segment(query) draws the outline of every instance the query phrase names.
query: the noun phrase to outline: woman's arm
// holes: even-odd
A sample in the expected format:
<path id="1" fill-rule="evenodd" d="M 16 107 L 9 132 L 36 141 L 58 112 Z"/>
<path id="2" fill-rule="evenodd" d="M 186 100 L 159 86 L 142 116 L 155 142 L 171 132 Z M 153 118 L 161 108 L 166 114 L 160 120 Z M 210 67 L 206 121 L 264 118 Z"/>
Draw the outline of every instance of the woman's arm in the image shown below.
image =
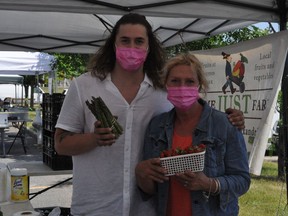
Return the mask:
<path id="1" fill-rule="evenodd" d="M 155 158 L 154 154 L 153 156 L 155 140 L 151 139 L 150 140 L 151 131 L 150 131 L 153 126 L 153 119 L 149 124 L 146 130 L 144 138 L 144 144 L 143 161 L 139 162 L 135 168 L 135 172 L 137 184 L 141 189 L 144 192 L 151 195 L 155 193 L 156 191 L 156 183 L 162 183 L 165 181 L 169 180 L 169 178 L 165 176 L 166 172 L 165 168 L 161 167 L 160 162 L 160 158 Z"/>
<path id="2" fill-rule="evenodd" d="M 154 194 L 156 191 L 156 183 L 162 183 L 166 180 L 169 180 L 169 178 L 165 176 L 166 170 L 160 166 L 160 159 L 158 158 L 152 158 L 154 159 L 149 159 L 141 162 L 137 165 L 135 169 L 136 179 L 138 185 L 142 190 L 143 191 L 148 194 Z"/>

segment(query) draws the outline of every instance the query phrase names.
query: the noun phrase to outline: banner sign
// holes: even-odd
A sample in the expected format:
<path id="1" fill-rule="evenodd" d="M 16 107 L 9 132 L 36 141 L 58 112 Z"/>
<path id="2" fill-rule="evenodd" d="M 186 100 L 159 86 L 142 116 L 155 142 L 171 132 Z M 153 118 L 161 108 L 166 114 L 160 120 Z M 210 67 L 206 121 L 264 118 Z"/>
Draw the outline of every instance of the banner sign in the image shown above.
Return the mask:
<path id="1" fill-rule="evenodd" d="M 276 103 L 286 57 L 288 44 L 288 31 L 282 31 L 271 35 L 243 42 L 230 46 L 209 50 L 192 52 L 203 64 L 207 79 L 209 83 L 209 88 L 208 93 L 205 99 L 213 108 L 224 111 L 228 108 L 233 108 L 241 110 L 244 114 L 245 118 L 245 128 L 243 132 L 245 139 L 249 156 L 250 172 L 256 175 L 260 175 L 267 145 L 274 112 L 274 107 Z"/>

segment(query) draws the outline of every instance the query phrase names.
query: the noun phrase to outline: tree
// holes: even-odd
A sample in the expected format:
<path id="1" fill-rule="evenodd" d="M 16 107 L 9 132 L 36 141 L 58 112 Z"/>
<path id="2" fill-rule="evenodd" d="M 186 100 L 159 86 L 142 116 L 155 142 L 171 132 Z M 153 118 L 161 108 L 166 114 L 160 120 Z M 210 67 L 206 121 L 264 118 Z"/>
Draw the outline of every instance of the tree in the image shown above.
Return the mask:
<path id="1" fill-rule="evenodd" d="M 199 40 L 177 45 L 172 47 L 167 48 L 168 55 L 171 56 L 181 52 L 199 50 L 204 50 L 216 48 L 230 45 L 244 41 L 249 40 L 270 34 L 271 33 L 273 32 L 268 29 L 269 28 L 264 29 L 264 30 L 252 25 L 244 28 L 243 29 L 239 29 L 225 33 L 209 37 Z"/>
<path id="2" fill-rule="evenodd" d="M 53 66 L 53 70 L 55 70 L 57 74 L 58 80 L 62 80 L 66 78 L 68 79 L 72 79 L 74 77 L 78 76 L 86 71 L 86 66 L 88 62 L 89 58 L 89 54 L 67 54 L 53 53 L 51 54 L 55 57 L 56 61 Z M 28 107 L 28 106 L 33 109 L 34 107 L 34 88 L 38 86 L 38 84 L 43 84 L 48 83 L 48 74 L 44 74 L 39 77 L 39 81 L 37 81 L 37 77 L 34 75 L 26 75 L 25 74 L 23 83 L 24 89 L 24 106 Z M 30 102 L 28 102 L 29 94 L 29 86 L 30 88 Z"/>
<path id="3" fill-rule="evenodd" d="M 89 54 L 69 54 L 57 53 L 53 53 L 54 58 L 55 56 L 56 62 L 54 68 L 57 74 L 57 79 L 62 80 L 66 78 L 69 79 L 73 79 L 71 78 L 76 77 L 85 72 L 86 72 L 86 66 L 88 62 L 89 58 Z"/>
<path id="4" fill-rule="evenodd" d="M 283 138 L 285 128 L 282 121 L 283 117 L 283 104 L 282 97 L 283 99 L 282 92 L 283 91 L 279 91 L 277 99 L 277 110 L 280 114 L 280 119 L 278 122 L 279 131 L 278 136 L 276 140 L 277 149 L 278 161 L 278 178 L 283 179 L 285 178 L 285 145 L 283 141 L 284 140 L 284 136 Z"/>
<path id="5" fill-rule="evenodd" d="M 25 75 L 24 78 L 23 82 L 24 90 L 24 106 L 26 107 L 30 106 L 29 107 L 33 109 L 34 107 L 34 89 L 37 85 L 36 79 L 35 75 Z M 29 87 L 31 87 L 30 90 L 30 102 L 28 106 L 29 91 Z"/>

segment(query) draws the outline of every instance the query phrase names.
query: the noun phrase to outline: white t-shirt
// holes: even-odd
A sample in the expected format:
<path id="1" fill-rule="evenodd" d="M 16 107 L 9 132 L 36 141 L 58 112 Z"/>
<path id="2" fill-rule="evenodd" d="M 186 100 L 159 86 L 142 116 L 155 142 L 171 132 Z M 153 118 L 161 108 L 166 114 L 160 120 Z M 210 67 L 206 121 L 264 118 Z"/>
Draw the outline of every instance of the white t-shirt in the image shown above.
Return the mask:
<path id="1" fill-rule="evenodd" d="M 98 147 L 87 153 L 75 156 L 73 156 L 73 191 L 71 211 L 73 215 L 109 216 L 113 215 L 122 216 L 153 215 L 153 209 L 150 203 L 142 201 L 136 187 L 135 172 L 135 166 L 141 160 L 145 130 L 152 117 L 166 111 L 171 110 L 172 106 L 168 100 L 165 91 L 161 90 L 156 90 L 146 75 L 134 100 L 129 105 L 112 82 L 109 75 L 103 82 L 97 78 L 92 77 L 90 73 L 86 73 L 77 78 L 73 81 L 65 98 L 56 126 L 58 128 L 77 133 L 88 132 L 94 132 L 94 126 L 95 118 L 84 102 L 87 100 L 91 101 L 92 96 L 96 97 L 100 96 L 111 111 L 113 115 L 118 116 L 118 121 L 125 131 L 112 146 Z"/>

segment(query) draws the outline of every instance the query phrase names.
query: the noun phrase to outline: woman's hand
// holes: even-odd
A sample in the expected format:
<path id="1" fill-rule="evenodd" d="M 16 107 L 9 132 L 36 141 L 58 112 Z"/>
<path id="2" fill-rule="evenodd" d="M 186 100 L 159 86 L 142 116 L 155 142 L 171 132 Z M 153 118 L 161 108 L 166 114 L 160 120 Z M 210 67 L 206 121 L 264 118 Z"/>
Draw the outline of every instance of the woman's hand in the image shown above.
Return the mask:
<path id="1" fill-rule="evenodd" d="M 160 166 L 160 158 L 154 158 L 139 162 L 135 169 L 135 171 L 137 183 L 141 189 L 147 193 L 151 194 L 155 193 L 155 182 L 160 183 L 164 183 L 162 182 L 166 181 L 170 178 L 164 175 L 168 172 L 164 168 Z"/>
<path id="2" fill-rule="evenodd" d="M 168 172 L 164 169 L 166 168 L 161 167 L 159 158 L 153 158 L 141 162 L 137 164 L 135 171 L 136 175 L 143 179 L 149 179 L 159 183 L 163 183 L 165 180 L 169 180 L 169 178 L 164 175 Z"/>
<path id="3" fill-rule="evenodd" d="M 203 172 L 194 172 L 187 170 L 183 173 L 180 173 L 175 175 L 177 180 L 186 188 L 194 191 L 199 190 L 208 191 L 212 189 L 210 183 L 211 185 L 211 181 L 210 178 L 206 176 Z"/>
<path id="4" fill-rule="evenodd" d="M 245 121 L 243 113 L 241 110 L 231 109 L 233 108 L 229 108 L 224 111 L 228 114 L 228 118 L 230 122 L 240 130 L 244 129 L 245 127 Z"/>
<path id="5" fill-rule="evenodd" d="M 112 129 L 110 128 L 103 128 L 101 127 L 101 123 L 100 121 L 96 121 L 94 124 L 94 132 L 96 139 L 96 145 L 99 146 L 109 146 L 116 142 L 115 136 L 116 135 L 112 133 Z"/>

